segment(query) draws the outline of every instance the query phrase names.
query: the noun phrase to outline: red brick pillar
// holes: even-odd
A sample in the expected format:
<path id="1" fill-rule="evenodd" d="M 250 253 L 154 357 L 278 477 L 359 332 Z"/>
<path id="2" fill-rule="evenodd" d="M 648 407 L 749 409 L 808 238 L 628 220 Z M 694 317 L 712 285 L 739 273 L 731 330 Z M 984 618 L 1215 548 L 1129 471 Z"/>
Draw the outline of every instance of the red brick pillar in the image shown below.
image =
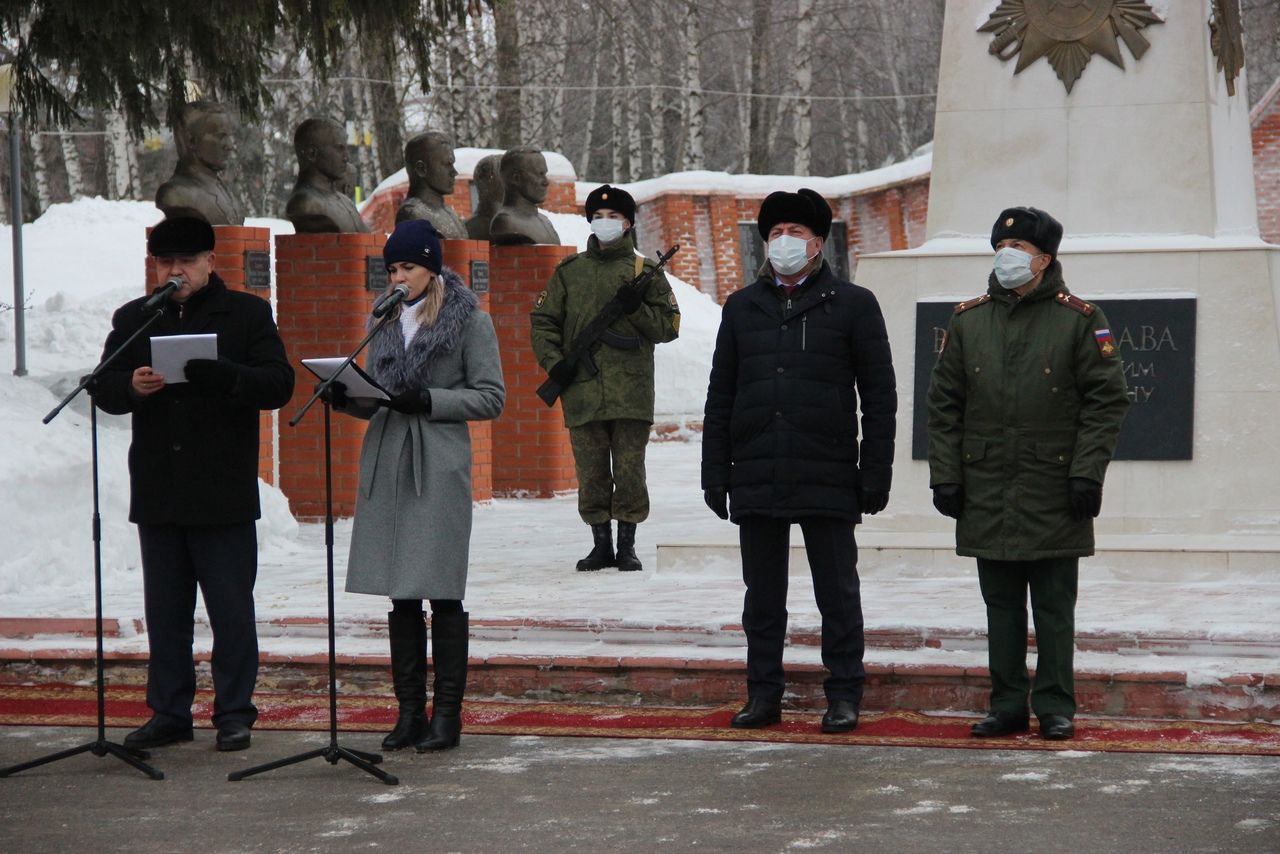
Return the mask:
<path id="1" fill-rule="evenodd" d="M 498 335 L 507 394 L 505 410 L 493 427 L 493 488 L 496 495 L 533 495 L 544 498 L 577 488 L 572 454 L 559 403 L 550 409 L 536 396 L 535 389 L 547 378 L 536 362 L 531 348 L 529 314 L 555 268 L 563 258 L 574 253 L 573 247 L 558 245 L 491 246 L 490 309 Z"/>
<path id="2" fill-rule="evenodd" d="M 287 425 L 313 392 L 315 377 L 301 363 L 302 358 L 342 356 L 354 349 L 362 339 L 373 302 L 385 286 L 385 276 L 379 277 L 377 291 L 366 288 L 367 257 L 376 256 L 380 260 L 385 234 L 281 234 L 276 237 L 277 299 L 280 331 L 298 377 L 292 401 L 280 410 L 279 484 L 289 500 L 292 513 L 301 520 L 321 519 L 325 513 L 324 407 L 318 402 L 295 428 Z M 358 480 L 359 453 L 366 422 L 337 413 L 331 413 L 331 443 L 335 517 L 350 517 L 354 512 Z M 363 366 L 364 353 L 357 361 Z"/>
<path id="3" fill-rule="evenodd" d="M 469 287 L 482 289 L 477 292 L 481 311 L 490 312 L 490 301 L 488 271 L 490 245 L 487 241 L 469 240 L 442 240 L 442 250 L 446 266 L 456 272 Z M 468 422 L 472 445 L 472 484 L 474 501 L 489 501 L 493 496 L 493 421 Z"/>
<path id="4" fill-rule="evenodd" d="M 268 228 L 236 226 L 214 226 L 215 238 L 214 269 L 229 289 L 251 293 L 264 299 L 271 300 L 271 287 L 249 287 L 246 266 L 250 263 L 249 252 L 266 253 L 269 261 L 271 233 Z M 276 412 L 268 411 L 260 414 L 259 476 L 270 485 L 276 482 L 275 450 Z M 155 259 L 148 254 L 145 259 L 145 289 L 148 293 L 157 286 Z M 151 228 L 147 228 L 146 233 L 149 238 Z"/>

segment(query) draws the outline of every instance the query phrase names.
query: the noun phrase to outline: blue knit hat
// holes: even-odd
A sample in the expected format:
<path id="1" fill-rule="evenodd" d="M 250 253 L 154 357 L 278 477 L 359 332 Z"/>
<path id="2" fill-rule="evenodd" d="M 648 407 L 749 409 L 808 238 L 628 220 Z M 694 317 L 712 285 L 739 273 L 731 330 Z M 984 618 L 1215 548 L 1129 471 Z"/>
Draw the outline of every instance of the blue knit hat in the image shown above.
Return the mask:
<path id="1" fill-rule="evenodd" d="M 443 257 L 440 236 L 431 222 L 425 219 L 415 219 L 400 222 L 388 238 L 383 251 L 384 261 L 388 268 L 395 262 L 406 262 L 425 267 L 438 275 L 443 268 Z"/>

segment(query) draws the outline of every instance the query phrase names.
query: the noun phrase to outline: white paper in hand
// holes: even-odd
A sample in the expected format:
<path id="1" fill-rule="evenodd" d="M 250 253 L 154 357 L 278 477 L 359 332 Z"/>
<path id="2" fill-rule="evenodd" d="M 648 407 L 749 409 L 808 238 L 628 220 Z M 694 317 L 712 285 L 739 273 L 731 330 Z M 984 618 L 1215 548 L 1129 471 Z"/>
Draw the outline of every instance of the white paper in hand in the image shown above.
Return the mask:
<path id="1" fill-rule="evenodd" d="M 346 397 L 357 399 L 390 400 L 390 395 L 353 362 L 345 367 L 337 377 L 337 382 L 341 382 L 346 388 Z M 303 359 L 302 364 L 321 380 L 325 380 L 334 374 L 346 359 L 346 357 L 326 357 Z"/>
<path id="2" fill-rule="evenodd" d="M 150 338 L 151 350 L 151 368 L 163 376 L 166 384 L 184 383 L 188 381 L 185 374 L 185 364 L 192 359 L 217 359 L 217 334 L 196 334 L 188 335 L 154 336 Z"/>

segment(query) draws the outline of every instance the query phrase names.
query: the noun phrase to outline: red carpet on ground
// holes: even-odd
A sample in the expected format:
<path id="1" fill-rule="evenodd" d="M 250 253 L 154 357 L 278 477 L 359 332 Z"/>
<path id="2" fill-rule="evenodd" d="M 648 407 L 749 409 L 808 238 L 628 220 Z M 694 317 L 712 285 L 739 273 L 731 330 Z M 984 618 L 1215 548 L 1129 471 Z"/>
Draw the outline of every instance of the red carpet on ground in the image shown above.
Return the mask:
<path id="1" fill-rule="evenodd" d="M 1076 739 L 1065 742 L 1045 742 L 1035 732 L 997 739 L 973 739 L 967 734 L 974 717 L 905 711 L 865 713 L 855 732 L 831 735 L 819 733 L 819 712 L 788 712 L 780 725 L 758 730 L 734 730 L 727 725 L 737 707 L 624 707 L 577 704 L 468 700 L 464 708 L 464 731 L 473 734 L 669 739 L 985 749 L 1043 749 L 1194 754 L 1280 755 L 1280 726 L 1256 723 L 1081 718 L 1076 721 Z M 61 684 L 24 685 L 0 684 L 0 725 L 97 726 L 96 692 L 93 687 Z M 328 730 L 328 693 L 259 692 L 254 696 L 260 713 L 256 727 L 268 730 Z M 393 699 L 384 696 L 338 695 L 339 730 L 376 732 L 389 729 L 395 718 Z M 108 727 L 136 727 L 150 717 L 141 686 L 108 687 L 106 721 Z M 213 695 L 203 690 L 196 698 L 196 725 L 208 727 Z"/>

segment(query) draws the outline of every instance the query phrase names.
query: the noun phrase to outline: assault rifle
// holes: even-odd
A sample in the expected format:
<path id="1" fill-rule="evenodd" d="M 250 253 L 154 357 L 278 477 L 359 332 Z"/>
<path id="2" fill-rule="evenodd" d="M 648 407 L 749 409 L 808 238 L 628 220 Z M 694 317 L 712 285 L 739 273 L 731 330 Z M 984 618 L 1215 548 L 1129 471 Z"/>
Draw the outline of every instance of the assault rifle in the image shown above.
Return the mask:
<path id="1" fill-rule="evenodd" d="M 592 351 L 600 341 L 621 338 L 608 329 L 625 313 L 619 297 L 625 290 L 642 297 L 651 282 L 680 248 L 678 244 L 674 244 L 666 253 L 659 254 L 656 266 L 640 273 L 620 287 L 617 295 L 607 303 L 574 340 L 560 363 L 575 371 L 580 363 L 585 366 L 593 377 L 599 370 L 592 357 Z M 538 387 L 536 394 L 549 406 L 553 406 L 564 389 L 564 385 L 549 376 L 546 381 Z"/>

